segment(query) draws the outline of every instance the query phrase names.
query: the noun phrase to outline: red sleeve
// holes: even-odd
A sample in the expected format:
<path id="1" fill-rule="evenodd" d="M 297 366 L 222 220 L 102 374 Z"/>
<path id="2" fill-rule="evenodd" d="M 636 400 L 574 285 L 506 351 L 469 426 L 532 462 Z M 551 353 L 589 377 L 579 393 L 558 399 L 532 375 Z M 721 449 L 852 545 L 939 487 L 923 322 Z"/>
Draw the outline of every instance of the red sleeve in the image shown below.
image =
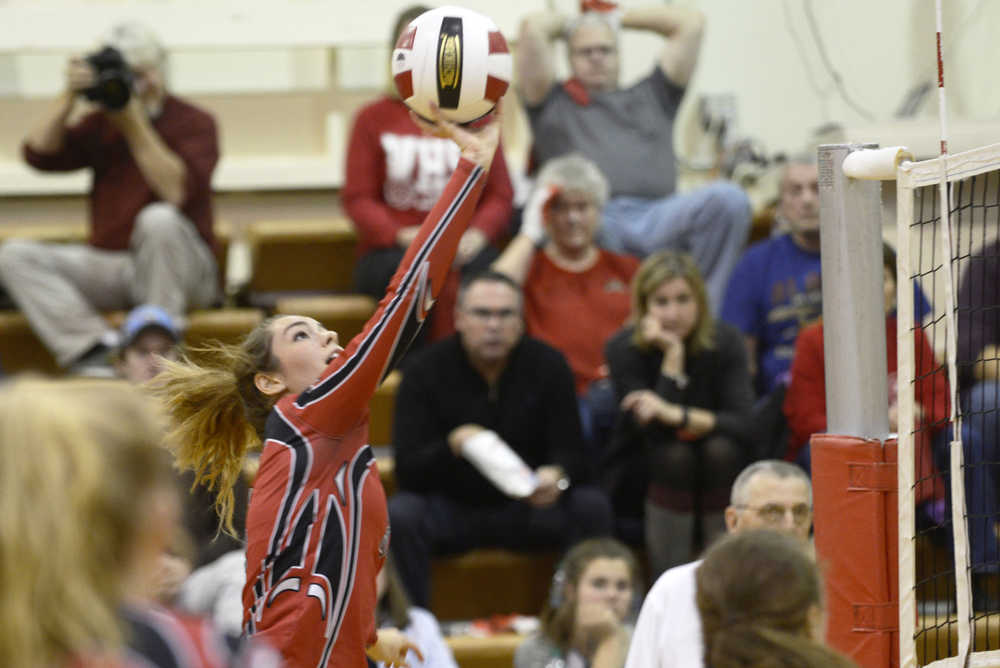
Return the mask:
<path id="1" fill-rule="evenodd" d="M 199 113 L 186 116 L 183 128 L 171 133 L 171 137 L 163 139 L 168 146 L 185 164 L 185 198 L 180 208 L 184 209 L 190 202 L 211 192 L 211 178 L 219 158 L 219 149 L 216 125 L 212 117 Z"/>
<path id="2" fill-rule="evenodd" d="M 372 112 L 366 109 L 358 114 L 350 136 L 346 162 L 345 183 L 341 193 L 341 199 L 344 207 L 366 245 L 381 248 L 395 246 L 397 233 L 402 226 L 394 212 L 384 201 L 381 187 L 386 177 L 385 155 L 379 141 L 378 123 Z"/>
<path id="3" fill-rule="evenodd" d="M 796 449 L 807 442 L 812 434 L 825 432 L 827 425 L 825 398 L 825 381 L 823 339 L 823 328 L 819 323 L 807 327 L 800 332 L 797 338 L 789 385 L 787 389 L 783 408 L 791 433 L 791 448 Z M 789 457 L 793 459 L 796 453 L 789 451 Z"/>
<path id="4" fill-rule="evenodd" d="M 471 219 L 482 191 L 486 172 L 481 168 L 462 158 L 441 196 L 422 224 L 415 240 L 411 243 L 378 308 L 361 333 L 351 340 L 344 352 L 332 361 L 321 378 L 294 401 L 293 406 L 300 411 L 304 420 L 318 430 L 330 435 L 341 434 L 366 416 L 368 403 L 376 387 L 397 363 L 419 330 L 444 283 L 454 259 L 459 242 Z"/>
<path id="5" fill-rule="evenodd" d="M 513 191 L 501 144 L 497 149 L 479 207 L 472 220 L 471 225 L 483 232 L 491 242 L 495 242 L 504 237 L 508 231 L 512 211 Z"/>
<path id="6" fill-rule="evenodd" d="M 91 166 L 92 162 L 87 147 L 88 142 L 97 143 L 102 119 L 96 111 L 87 115 L 78 123 L 66 129 L 62 147 L 54 153 L 40 153 L 31 148 L 26 141 L 22 145 L 22 153 L 26 163 L 38 170 L 59 172 L 72 171 Z"/>
<path id="7" fill-rule="evenodd" d="M 938 362 L 922 328 L 918 327 L 914 331 L 916 382 L 915 394 L 924 411 L 923 424 L 937 424 L 937 428 L 942 428 L 950 415 L 950 390 L 945 366 Z"/>

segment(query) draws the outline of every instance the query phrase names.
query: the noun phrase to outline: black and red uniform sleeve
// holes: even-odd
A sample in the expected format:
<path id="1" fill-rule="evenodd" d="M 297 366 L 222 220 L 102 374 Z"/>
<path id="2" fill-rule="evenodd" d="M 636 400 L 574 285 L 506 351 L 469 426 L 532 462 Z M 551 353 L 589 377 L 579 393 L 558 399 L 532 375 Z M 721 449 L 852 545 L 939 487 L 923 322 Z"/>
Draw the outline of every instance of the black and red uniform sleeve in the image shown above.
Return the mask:
<path id="1" fill-rule="evenodd" d="M 438 202 L 427 216 L 417 236 L 408 249 L 375 313 L 360 334 L 351 341 L 343 353 L 333 360 L 319 380 L 296 399 L 291 407 L 309 425 L 321 432 L 333 435 L 341 433 L 367 418 L 367 406 L 374 391 L 386 375 L 394 368 L 422 325 L 450 270 L 460 240 L 472 218 L 482 191 L 486 171 L 462 158 Z"/>

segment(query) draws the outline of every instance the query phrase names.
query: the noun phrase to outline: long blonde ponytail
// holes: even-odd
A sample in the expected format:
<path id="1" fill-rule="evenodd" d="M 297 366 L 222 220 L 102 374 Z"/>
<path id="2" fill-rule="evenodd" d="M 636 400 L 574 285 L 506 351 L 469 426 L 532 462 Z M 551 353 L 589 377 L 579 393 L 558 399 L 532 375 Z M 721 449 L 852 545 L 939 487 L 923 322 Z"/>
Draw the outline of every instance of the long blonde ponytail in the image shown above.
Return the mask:
<path id="1" fill-rule="evenodd" d="M 196 485 L 201 485 L 216 493 L 215 507 L 222 526 L 228 534 L 235 535 L 232 519 L 235 500 L 233 490 L 241 474 L 247 451 L 260 445 L 267 416 L 275 401 L 258 391 L 254 383 L 256 372 L 273 370 L 276 363 L 271 354 L 271 319 L 267 319 L 250 332 L 238 346 L 215 343 L 192 349 L 182 361 L 165 362 L 163 371 L 146 385 L 151 393 L 160 400 L 170 422 L 166 439 L 179 468 L 193 471 Z"/>

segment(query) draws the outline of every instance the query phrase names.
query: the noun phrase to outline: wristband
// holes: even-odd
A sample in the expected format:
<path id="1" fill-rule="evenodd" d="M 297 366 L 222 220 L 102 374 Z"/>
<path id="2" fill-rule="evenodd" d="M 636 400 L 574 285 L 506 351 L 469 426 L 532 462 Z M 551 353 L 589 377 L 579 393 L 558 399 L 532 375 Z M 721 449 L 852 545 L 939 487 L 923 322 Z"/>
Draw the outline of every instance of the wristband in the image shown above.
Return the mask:
<path id="1" fill-rule="evenodd" d="M 684 429 L 688 426 L 689 420 L 689 406 L 682 406 L 682 418 L 680 423 L 677 427 L 677 429 Z"/>

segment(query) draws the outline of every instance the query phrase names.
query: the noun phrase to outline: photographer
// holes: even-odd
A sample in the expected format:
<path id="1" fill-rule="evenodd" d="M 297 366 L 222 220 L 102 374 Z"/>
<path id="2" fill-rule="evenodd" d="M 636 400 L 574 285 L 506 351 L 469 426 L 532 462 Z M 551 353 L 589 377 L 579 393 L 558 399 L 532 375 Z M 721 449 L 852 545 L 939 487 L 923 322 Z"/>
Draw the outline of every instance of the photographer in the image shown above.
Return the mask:
<path id="1" fill-rule="evenodd" d="M 99 313 L 149 302 L 180 318 L 188 307 L 209 306 L 218 296 L 218 272 L 213 251 L 211 177 L 219 155 L 215 120 L 207 113 L 167 93 L 165 78 L 166 53 L 150 31 L 137 23 L 115 26 L 99 52 L 69 59 L 65 90 L 50 112 L 26 138 L 22 149 L 27 163 L 39 170 L 60 172 L 88 168 L 93 172 L 89 200 L 90 238 L 88 244 L 52 244 L 13 239 L 0 247 L 0 280 L 59 364 L 73 373 L 110 376 L 109 352 L 115 343 L 114 332 Z M 81 97 L 96 103 L 98 108 L 74 123 Z"/>

